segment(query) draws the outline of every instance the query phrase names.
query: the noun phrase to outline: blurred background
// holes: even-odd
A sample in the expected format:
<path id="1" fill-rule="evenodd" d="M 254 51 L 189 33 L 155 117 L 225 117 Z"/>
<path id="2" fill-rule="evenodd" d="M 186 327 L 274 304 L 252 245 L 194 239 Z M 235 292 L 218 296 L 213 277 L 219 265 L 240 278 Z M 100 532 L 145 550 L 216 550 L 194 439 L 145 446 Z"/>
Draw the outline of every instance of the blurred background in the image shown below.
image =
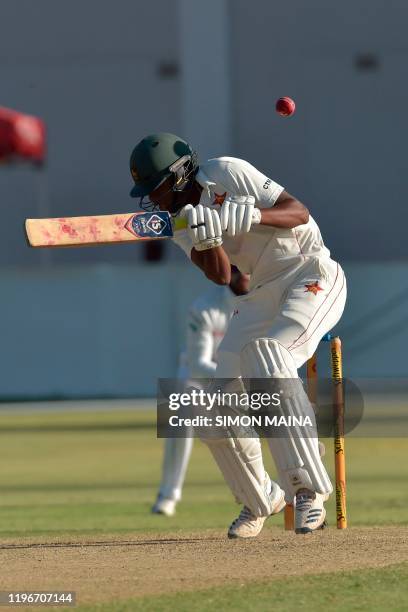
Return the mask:
<path id="1" fill-rule="evenodd" d="M 116 397 L 153 397 L 158 376 L 174 376 L 184 339 L 184 318 L 190 303 L 209 283 L 169 241 L 159 246 L 133 245 L 46 251 L 28 249 L 22 227 L 25 217 L 68 216 L 134 211 L 135 201 L 128 196 L 132 184 L 127 161 L 133 147 L 144 135 L 156 131 L 172 131 L 189 140 L 201 159 L 222 155 L 242 156 L 305 202 L 320 226 L 327 245 L 346 271 L 349 289 L 347 310 L 338 329 L 344 344 L 344 371 L 347 376 L 372 377 L 407 376 L 408 277 L 406 236 L 407 204 L 406 108 L 408 103 L 406 26 L 408 6 L 398 0 L 344 0 L 340 5 L 322 0 L 293 0 L 289 3 L 261 0 L 150 0 L 95 1 L 2 0 L 0 24 L 0 105 L 42 117 L 47 127 L 47 163 L 41 168 L 18 164 L 0 166 L 1 221 L 0 226 L 0 356 L 1 362 L 0 395 L 1 399 Z M 279 96 L 292 96 L 298 108 L 293 118 L 282 118 L 273 109 Z"/>

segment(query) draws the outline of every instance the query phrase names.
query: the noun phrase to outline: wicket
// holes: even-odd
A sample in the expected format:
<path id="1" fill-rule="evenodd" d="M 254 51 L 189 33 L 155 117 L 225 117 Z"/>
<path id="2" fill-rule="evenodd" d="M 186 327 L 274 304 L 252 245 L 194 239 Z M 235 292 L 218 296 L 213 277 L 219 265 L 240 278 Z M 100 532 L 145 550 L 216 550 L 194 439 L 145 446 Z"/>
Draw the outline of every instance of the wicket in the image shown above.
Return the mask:
<path id="1" fill-rule="evenodd" d="M 333 385 L 333 409 L 335 468 L 336 517 L 337 525 L 338 530 L 347 528 L 346 500 L 346 480 L 345 457 L 344 424 L 344 398 L 342 372 L 342 347 L 340 338 L 338 336 L 334 337 L 328 332 L 321 340 L 325 342 L 330 342 L 331 369 L 331 373 Z M 308 396 L 312 404 L 316 404 L 317 400 L 318 375 L 317 366 L 317 352 L 308 361 L 306 366 L 307 386 L 307 390 Z M 284 513 L 284 525 L 286 530 L 294 530 L 294 508 L 292 504 L 287 504 Z"/>

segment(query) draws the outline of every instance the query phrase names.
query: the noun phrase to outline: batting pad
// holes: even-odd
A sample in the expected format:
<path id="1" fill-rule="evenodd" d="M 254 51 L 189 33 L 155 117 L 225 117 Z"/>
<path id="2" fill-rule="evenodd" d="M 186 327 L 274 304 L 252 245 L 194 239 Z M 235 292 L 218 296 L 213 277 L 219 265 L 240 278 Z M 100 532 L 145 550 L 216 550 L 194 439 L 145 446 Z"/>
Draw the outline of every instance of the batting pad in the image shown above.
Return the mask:
<path id="1" fill-rule="evenodd" d="M 287 429 L 284 435 L 266 438 L 278 472 L 280 482 L 285 491 L 287 501 L 290 501 L 299 489 L 304 488 L 323 494 L 330 494 L 333 489 L 329 477 L 321 459 L 317 435 L 313 435 L 313 429 L 309 428 L 305 436 L 302 429 L 296 426 Z M 316 431 L 313 409 L 299 380 L 299 395 L 282 401 L 282 414 L 293 416 L 303 416 L 307 414 L 314 425 L 314 430 Z"/>
<path id="2" fill-rule="evenodd" d="M 248 387 L 255 385 L 263 391 L 274 394 L 279 387 L 280 393 L 280 406 L 274 409 L 287 421 L 295 424 L 280 431 L 271 431 L 267 440 L 278 471 L 280 484 L 284 488 L 288 502 L 300 488 L 307 488 L 322 494 L 332 493 L 332 486 L 320 456 L 314 410 L 303 387 L 302 381 L 298 377 L 296 368 L 291 354 L 285 347 L 275 340 L 267 338 L 261 338 L 252 341 L 245 346 L 241 354 L 242 375 Z M 311 426 L 306 427 L 296 424 L 296 420 L 301 420 L 308 416 Z"/>
<path id="3" fill-rule="evenodd" d="M 270 479 L 264 468 L 259 438 L 236 438 L 210 439 L 202 439 L 208 446 L 227 484 L 238 502 L 246 506 L 257 516 L 270 516 L 275 504 L 270 495 L 271 485 Z"/>
<path id="4" fill-rule="evenodd" d="M 297 370 L 293 359 L 289 351 L 276 340 L 268 338 L 259 338 L 248 343 L 241 351 L 241 373 L 243 378 L 291 378 L 293 379 L 298 377 Z"/>

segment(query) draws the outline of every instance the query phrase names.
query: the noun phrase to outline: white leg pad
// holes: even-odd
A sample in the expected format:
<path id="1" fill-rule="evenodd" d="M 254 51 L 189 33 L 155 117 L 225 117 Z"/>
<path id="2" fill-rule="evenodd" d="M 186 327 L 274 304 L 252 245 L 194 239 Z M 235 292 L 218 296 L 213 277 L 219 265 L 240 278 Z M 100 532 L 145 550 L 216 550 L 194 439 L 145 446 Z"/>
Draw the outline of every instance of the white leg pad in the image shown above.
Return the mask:
<path id="1" fill-rule="evenodd" d="M 302 429 L 293 426 L 292 432 L 288 431 L 286 436 L 268 438 L 268 444 L 276 466 L 281 484 L 285 491 L 288 500 L 294 496 L 299 489 L 306 488 L 325 495 L 331 493 L 333 489 L 329 477 L 321 459 L 317 437 L 312 437 L 311 428 L 308 428 L 308 435 L 302 437 Z M 307 406 L 309 401 L 303 389 L 299 387 L 301 391 L 301 397 L 292 397 L 285 401 L 283 411 L 285 415 L 300 416 L 308 415 L 314 424 L 314 413 L 311 405 Z"/>
<path id="2" fill-rule="evenodd" d="M 283 416 L 302 417 L 309 416 L 314 427 L 308 428 L 307 437 L 301 427 L 288 427 L 286 432 L 282 432 L 281 437 L 272 437 L 267 440 L 277 468 L 281 485 L 285 490 L 287 499 L 291 499 L 300 488 L 307 488 L 322 494 L 332 493 L 332 486 L 328 475 L 320 457 L 317 437 L 312 434 L 316 430 L 314 411 L 300 380 L 292 357 L 288 350 L 276 340 L 268 338 L 261 338 L 252 341 L 245 346 L 241 354 L 241 367 L 243 379 L 264 379 L 262 382 L 265 392 L 268 387 L 268 379 L 270 379 L 270 386 L 275 392 L 276 382 L 272 379 L 291 379 L 286 386 L 280 383 L 285 390 L 280 409 Z"/>
<path id="3" fill-rule="evenodd" d="M 242 349 L 241 356 L 241 372 L 243 378 L 297 378 L 298 376 L 296 367 L 293 358 L 287 349 L 276 340 L 268 338 L 259 338 L 250 342 Z"/>
<path id="4" fill-rule="evenodd" d="M 235 438 L 209 439 L 202 439 L 208 446 L 226 481 L 237 501 L 245 505 L 257 516 L 269 516 L 273 510 L 273 504 L 270 497 L 271 485 L 270 479 L 264 468 L 260 442 L 259 438 Z"/>

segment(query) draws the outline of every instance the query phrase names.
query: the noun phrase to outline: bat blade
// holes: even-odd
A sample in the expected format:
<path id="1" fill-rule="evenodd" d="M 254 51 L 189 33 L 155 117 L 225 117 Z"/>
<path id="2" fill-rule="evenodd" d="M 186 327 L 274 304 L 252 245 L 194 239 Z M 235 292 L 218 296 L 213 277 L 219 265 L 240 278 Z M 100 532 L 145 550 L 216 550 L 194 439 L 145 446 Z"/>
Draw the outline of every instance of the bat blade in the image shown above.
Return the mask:
<path id="1" fill-rule="evenodd" d="M 185 228 L 187 223 L 181 218 L 172 219 L 168 212 L 157 211 L 159 212 L 148 212 L 128 213 L 108 215 L 35 219 L 27 219 L 25 223 L 25 229 L 28 242 L 31 247 L 37 248 L 46 247 L 50 248 L 67 247 L 75 247 L 130 243 L 138 241 L 171 238 L 175 230 Z"/>

